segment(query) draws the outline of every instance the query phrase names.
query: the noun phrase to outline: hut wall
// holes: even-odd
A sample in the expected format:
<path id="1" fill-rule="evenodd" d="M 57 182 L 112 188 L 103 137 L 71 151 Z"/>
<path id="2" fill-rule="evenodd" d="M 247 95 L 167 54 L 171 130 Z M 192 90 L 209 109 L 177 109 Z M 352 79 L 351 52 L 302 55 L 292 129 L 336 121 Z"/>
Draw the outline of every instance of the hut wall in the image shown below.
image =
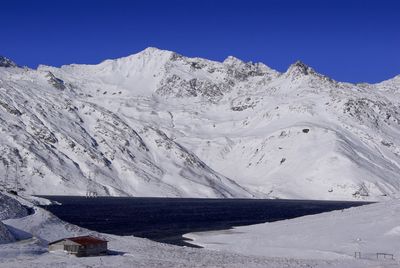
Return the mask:
<path id="1" fill-rule="evenodd" d="M 64 250 L 64 246 L 63 242 L 60 242 L 55 244 L 49 245 L 49 251 L 51 251 Z"/>
<path id="2" fill-rule="evenodd" d="M 107 242 L 95 244 L 91 244 L 84 246 L 69 240 L 65 240 L 49 245 L 49 251 L 66 250 L 69 254 L 73 254 L 77 256 L 88 256 L 99 255 L 99 254 L 107 252 Z"/>
<path id="3" fill-rule="evenodd" d="M 100 243 L 102 244 L 89 245 L 85 246 L 84 250 L 82 250 L 82 254 L 87 256 L 96 255 L 97 255 L 101 253 L 105 253 L 107 250 L 107 243 Z"/>

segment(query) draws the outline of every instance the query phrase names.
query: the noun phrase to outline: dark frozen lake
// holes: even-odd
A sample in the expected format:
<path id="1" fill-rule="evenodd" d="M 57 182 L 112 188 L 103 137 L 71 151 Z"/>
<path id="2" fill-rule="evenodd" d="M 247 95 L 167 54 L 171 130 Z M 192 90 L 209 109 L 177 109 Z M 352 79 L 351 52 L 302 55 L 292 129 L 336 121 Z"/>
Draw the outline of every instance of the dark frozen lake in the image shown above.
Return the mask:
<path id="1" fill-rule="evenodd" d="M 132 235 L 170 244 L 191 246 L 182 238 L 183 234 L 190 232 L 227 229 L 232 227 L 283 220 L 297 217 L 353 207 L 368 204 L 363 202 L 327 201 L 295 200 L 237 199 L 208 199 L 186 198 L 146 198 L 104 197 L 90 198 L 71 196 L 41 196 L 59 202 L 63 205 L 42 206 L 61 219 L 70 223 L 96 231 L 118 235 Z"/>

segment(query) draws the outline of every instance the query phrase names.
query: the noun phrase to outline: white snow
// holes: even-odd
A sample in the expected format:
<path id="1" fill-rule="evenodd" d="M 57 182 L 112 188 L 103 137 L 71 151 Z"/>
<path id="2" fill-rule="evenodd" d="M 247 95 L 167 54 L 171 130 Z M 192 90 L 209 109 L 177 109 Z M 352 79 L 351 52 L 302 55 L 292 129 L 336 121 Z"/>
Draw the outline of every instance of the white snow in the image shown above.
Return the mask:
<path id="1" fill-rule="evenodd" d="M 345 260 L 354 259 L 355 252 L 360 252 L 362 259 L 376 260 L 376 253 L 385 253 L 394 255 L 395 260 L 385 260 L 396 268 L 399 264 L 400 254 L 399 250 L 400 246 L 400 200 L 394 200 L 388 202 L 378 203 L 349 209 L 302 217 L 290 220 L 234 228 L 230 230 L 186 234 L 185 237 L 192 239 L 192 243 L 212 250 L 234 252 L 257 256 L 291 258 L 335 260 Z"/>
<path id="2" fill-rule="evenodd" d="M 400 192 L 400 138 L 399 76 L 377 84 L 353 84 L 334 81 L 300 62 L 292 64 L 285 73 L 279 73 L 260 63 L 245 63 L 231 56 L 222 63 L 199 58 L 188 58 L 169 51 L 150 48 L 125 58 L 104 61 L 96 65 L 67 65 L 60 68 L 41 66 L 36 70 L 13 67 L 0 67 L 0 188 L 18 189 L 29 194 L 73 194 L 84 195 L 88 189 L 102 195 L 129 196 L 208 197 L 242 197 L 359 200 L 383 200 L 395 198 Z"/>

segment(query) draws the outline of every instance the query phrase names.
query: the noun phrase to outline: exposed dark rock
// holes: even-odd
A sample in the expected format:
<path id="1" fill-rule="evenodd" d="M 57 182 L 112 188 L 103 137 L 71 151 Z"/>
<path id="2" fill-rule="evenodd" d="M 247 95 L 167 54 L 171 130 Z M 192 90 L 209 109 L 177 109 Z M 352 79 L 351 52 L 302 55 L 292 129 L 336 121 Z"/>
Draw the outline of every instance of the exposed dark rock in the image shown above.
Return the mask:
<path id="1" fill-rule="evenodd" d="M 297 61 L 289 67 L 289 70 L 293 73 L 297 73 L 305 75 L 308 75 L 314 73 L 316 72 L 310 67 L 304 63 L 300 61 Z"/>
<path id="2" fill-rule="evenodd" d="M 382 141 L 381 140 L 381 144 L 387 147 L 390 147 L 394 144 L 392 142 Z"/>
<path id="3" fill-rule="evenodd" d="M 0 56 L 0 67 L 7 67 L 5 68 L 14 67 L 18 67 L 16 63 L 15 63 L 9 59 L 3 56 Z"/>
<path id="4" fill-rule="evenodd" d="M 0 100 L 0 106 L 2 106 L 5 110 L 11 114 L 19 116 L 23 114 L 16 108 Z"/>
<path id="5" fill-rule="evenodd" d="M 195 78 L 188 80 L 183 79 L 177 75 L 173 74 L 162 81 L 160 87 L 156 91 L 158 94 L 166 96 L 169 95 L 177 97 L 196 97 L 201 96 L 213 102 L 217 101 L 223 96 L 223 92 L 229 91 L 230 87 L 227 85 L 222 83 L 220 84 L 216 84 L 209 81 Z"/>
<path id="6" fill-rule="evenodd" d="M 48 82 L 57 89 L 62 90 L 64 90 L 66 87 L 63 80 L 60 79 L 54 76 L 54 74 L 50 72 L 49 71 L 46 75 L 47 79 L 48 77 Z"/>

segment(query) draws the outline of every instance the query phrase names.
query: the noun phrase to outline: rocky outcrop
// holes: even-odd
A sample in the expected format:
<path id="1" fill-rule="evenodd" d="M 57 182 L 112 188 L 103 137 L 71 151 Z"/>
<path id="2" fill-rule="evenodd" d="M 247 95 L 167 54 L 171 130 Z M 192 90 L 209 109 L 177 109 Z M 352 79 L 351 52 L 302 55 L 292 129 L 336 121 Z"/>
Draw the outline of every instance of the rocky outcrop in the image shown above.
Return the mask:
<path id="1" fill-rule="evenodd" d="M 10 68 L 11 67 L 17 67 L 17 64 L 16 64 L 11 60 L 3 56 L 0 56 L 0 67 Z"/>

